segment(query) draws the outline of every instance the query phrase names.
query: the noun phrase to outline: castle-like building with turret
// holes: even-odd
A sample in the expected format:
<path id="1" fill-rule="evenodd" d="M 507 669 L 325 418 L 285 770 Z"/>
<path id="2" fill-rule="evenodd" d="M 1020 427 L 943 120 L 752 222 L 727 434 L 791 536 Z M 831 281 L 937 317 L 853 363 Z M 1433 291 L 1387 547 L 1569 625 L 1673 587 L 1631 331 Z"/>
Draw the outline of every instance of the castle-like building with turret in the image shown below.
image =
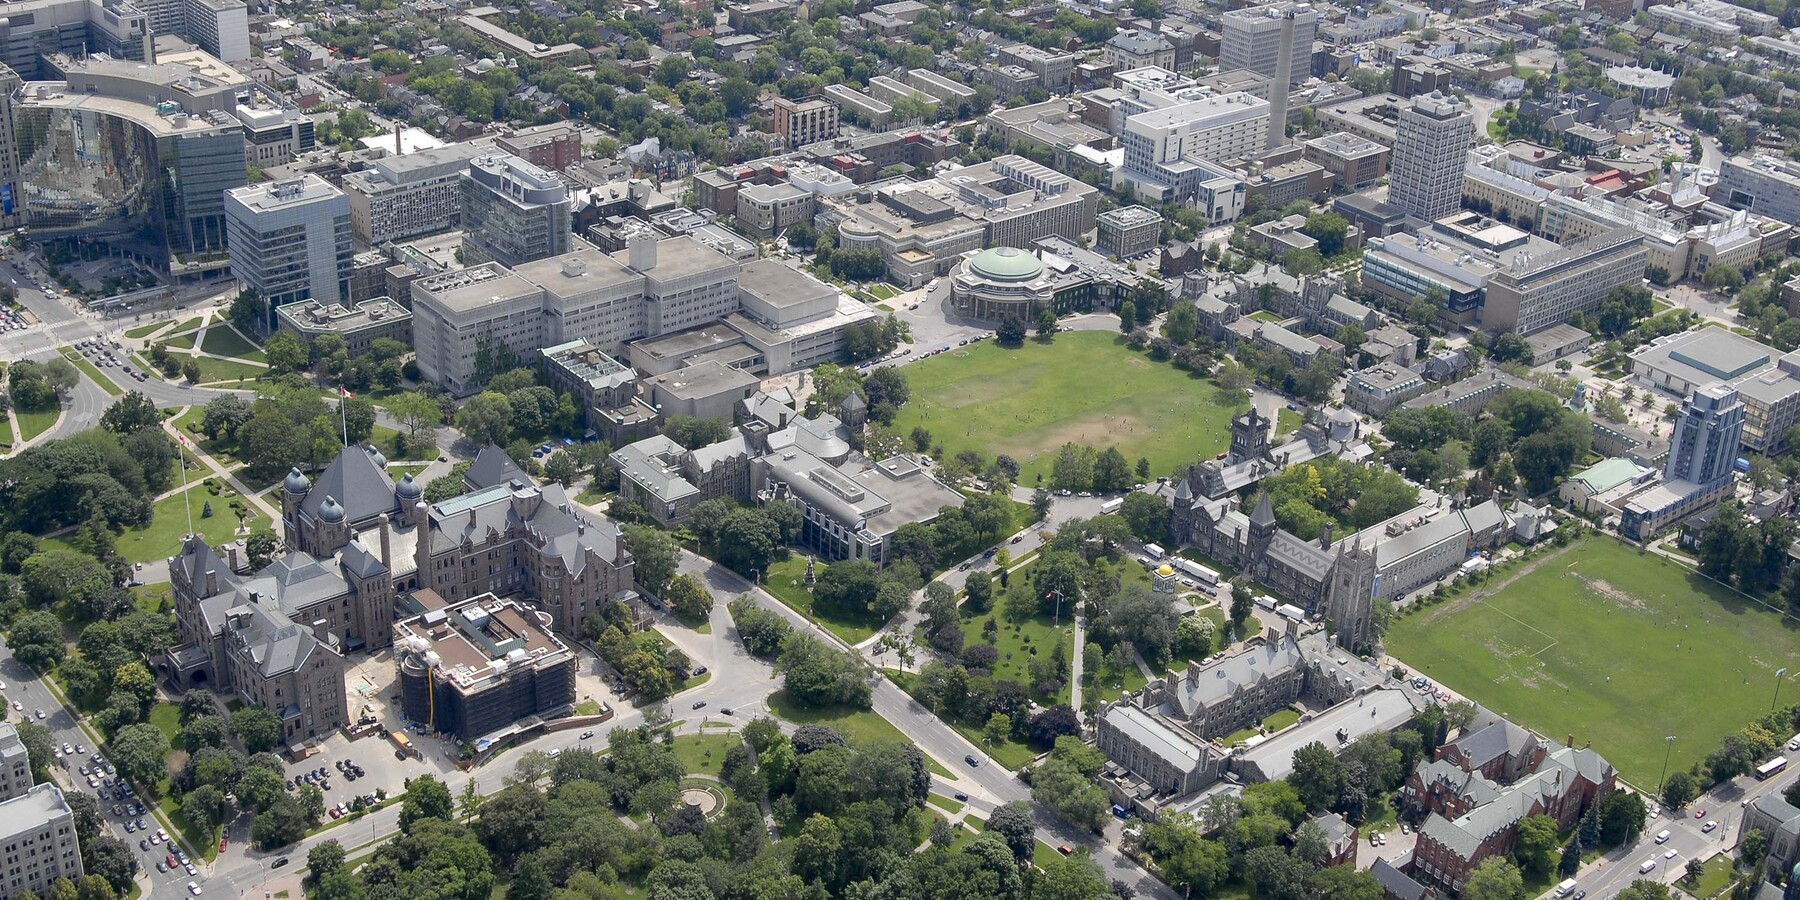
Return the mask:
<path id="1" fill-rule="evenodd" d="M 422 486 L 407 475 L 393 481 L 374 447 L 345 447 L 314 480 L 293 469 L 280 486 L 283 551 L 260 570 L 252 571 L 238 544 L 216 549 L 191 535 L 169 564 L 181 645 L 169 652 L 165 671 L 178 688 L 206 687 L 277 712 L 289 747 L 317 740 L 350 723 L 344 684 L 344 658 L 351 652 L 380 650 L 392 645 L 398 596 L 427 587 L 451 602 L 488 592 L 533 600 L 559 630 L 572 634 L 586 616 L 631 590 L 635 567 L 616 524 L 588 519 L 559 484 L 536 485 L 497 447 L 488 447 L 468 468 L 461 495 L 434 505 L 424 502 Z"/>

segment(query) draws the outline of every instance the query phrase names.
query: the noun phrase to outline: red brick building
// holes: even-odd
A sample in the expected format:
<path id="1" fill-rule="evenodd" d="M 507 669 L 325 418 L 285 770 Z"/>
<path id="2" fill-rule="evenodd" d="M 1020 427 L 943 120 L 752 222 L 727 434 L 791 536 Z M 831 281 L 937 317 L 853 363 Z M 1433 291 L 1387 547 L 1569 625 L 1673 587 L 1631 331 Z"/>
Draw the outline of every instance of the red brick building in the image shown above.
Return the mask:
<path id="1" fill-rule="evenodd" d="M 1603 800 L 1616 786 L 1616 771 L 1597 752 L 1587 748 L 1558 748 L 1511 723 L 1499 722 L 1441 748 L 1435 761 L 1422 764 L 1409 777 L 1403 793 L 1411 813 L 1425 817 L 1406 873 L 1423 884 L 1460 892 L 1472 870 L 1488 857 L 1510 853 L 1516 843 L 1519 821 L 1533 815 L 1548 815 L 1562 828 L 1572 827 L 1589 805 Z"/>

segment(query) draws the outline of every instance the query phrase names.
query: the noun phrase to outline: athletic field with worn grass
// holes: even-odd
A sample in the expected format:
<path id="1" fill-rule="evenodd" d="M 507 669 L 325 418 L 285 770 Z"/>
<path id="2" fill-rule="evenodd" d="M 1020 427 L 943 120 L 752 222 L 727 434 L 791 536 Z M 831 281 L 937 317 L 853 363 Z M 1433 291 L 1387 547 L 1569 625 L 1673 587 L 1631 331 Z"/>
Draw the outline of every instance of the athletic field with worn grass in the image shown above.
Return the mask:
<path id="1" fill-rule="evenodd" d="M 1780 667 L 1800 675 L 1800 624 L 1663 558 L 1596 535 L 1504 571 L 1473 590 L 1394 621 L 1386 641 L 1387 652 L 1444 685 L 1556 741 L 1590 742 L 1634 785 L 1653 790 L 1663 767 L 1667 735 L 1677 736 L 1668 765 L 1671 773 L 1705 757 L 1725 736 L 1770 711 Z M 1800 685 L 1783 684 L 1782 703 L 1800 702 Z"/>

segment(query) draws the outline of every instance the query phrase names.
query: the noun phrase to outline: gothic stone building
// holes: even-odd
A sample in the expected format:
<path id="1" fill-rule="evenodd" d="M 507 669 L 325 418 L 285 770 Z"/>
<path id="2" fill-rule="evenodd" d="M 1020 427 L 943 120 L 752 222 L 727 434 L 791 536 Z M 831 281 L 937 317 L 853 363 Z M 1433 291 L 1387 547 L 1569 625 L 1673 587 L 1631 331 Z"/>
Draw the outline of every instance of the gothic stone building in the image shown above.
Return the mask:
<path id="1" fill-rule="evenodd" d="M 591 523 L 558 483 L 535 486 L 498 449 L 490 447 L 477 458 L 466 478 L 471 492 L 434 505 L 420 504 L 422 525 L 415 553 L 420 587 L 433 590 L 451 605 L 488 592 L 502 597 L 528 595 L 553 618 L 555 629 L 567 634 L 577 633 L 584 617 L 631 590 L 635 566 L 619 528 L 611 522 Z"/>
<path id="2" fill-rule="evenodd" d="M 464 479 L 468 493 L 433 506 L 423 503 L 421 487 L 405 476 L 397 484 L 385 474 L 385 460 L 372 448 L 346 447 L 314 482 L 293 470 L 281 486 L 286 552 L 260 571 L 251 574 L 232 545 L 222 554 L 194 535 L 169 564 L 181 644 L 169 652 L 163 668 L 177 688 L 207 687 L 277 711 L 289 746 L 320 738 L 348 723 L 343 658 L 348 651 L 381 649 L 392 643 L 396 593 L 429 586 L 453 603 L 485 592 L 530 598 L 552 616 L 556 628 L 569 634 L 604 601 L 630 592 L 635 568 L 616 525 L 590 523 L 557 484 L 538 488 L 496 447 L 482 451 Z"/>
<path id="3" fill-rule="evenodd" d="M 1211 500 L 1196 497 L 1185 479 L 1177 487 L 1170 524 L 1171 540 L 1176 547 L 1191 545 L 1213 560 L 1248 575 L 1259 584 L 1332 622 L 1341 645 L 1354 650 L 1369 642 L 1375 595 L 1377 566 L 1375 548 L 1364 544 L 1359 537 L 1333 545 L 1329 526 L 1318 542 L 1304 540 L 1278 527 L 1267 494 L 1263 495 L 1251 515 L 1245 517 L 1233 499 Z"/>

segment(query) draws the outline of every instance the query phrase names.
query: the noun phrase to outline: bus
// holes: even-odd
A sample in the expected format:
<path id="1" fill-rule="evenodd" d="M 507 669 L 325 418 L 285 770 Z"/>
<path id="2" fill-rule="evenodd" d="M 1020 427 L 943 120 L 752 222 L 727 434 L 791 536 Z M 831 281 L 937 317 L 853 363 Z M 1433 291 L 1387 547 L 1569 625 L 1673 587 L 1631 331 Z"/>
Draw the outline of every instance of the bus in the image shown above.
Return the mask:
<path id="1" fill-rule="evenodd" d="M 1789 762 L 1785 756 L 1778 756 L 1759 766 L 1755 771 L 1755 775 L 1758 780 L 1764 780 L 1784 770 Z"/>

